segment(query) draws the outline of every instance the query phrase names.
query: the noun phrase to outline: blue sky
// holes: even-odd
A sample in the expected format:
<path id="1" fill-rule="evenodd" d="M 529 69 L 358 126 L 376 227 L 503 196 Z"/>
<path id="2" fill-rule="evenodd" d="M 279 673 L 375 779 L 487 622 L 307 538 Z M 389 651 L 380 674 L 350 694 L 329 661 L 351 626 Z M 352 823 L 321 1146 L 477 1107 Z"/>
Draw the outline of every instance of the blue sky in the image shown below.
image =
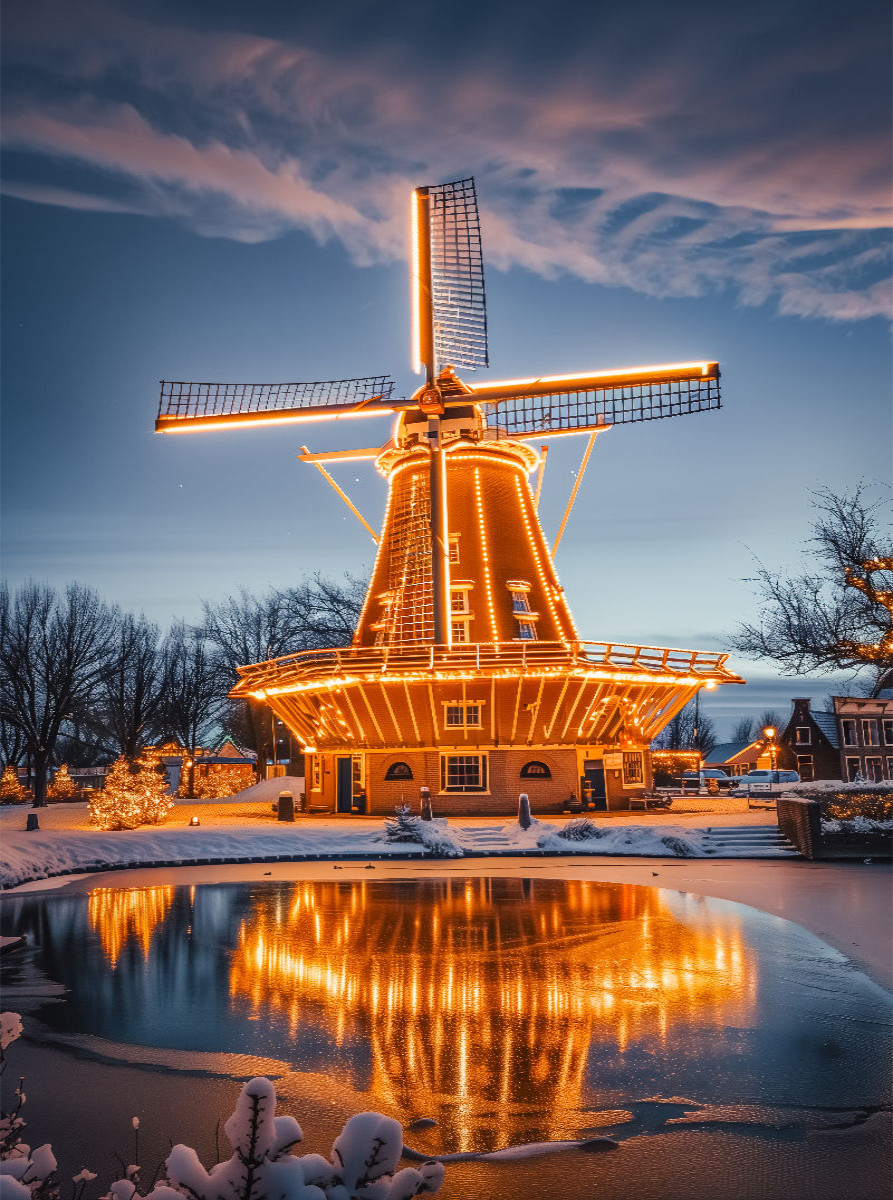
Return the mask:
<path id="1" fill-rule="evenodd" d="M 556 562 L 582 632 L 592 638 L 721 649 L 727 632 L 759 611 L 746 582 L 756 555 L 773 568 L 797 569 L 810 515 L 810 489 L 890 480 L 890 21 L 887 4 L 757 3 L 740 12 L 716 5 L 636 3 L 585 12 L 573 4 L 328 6 L 51 2 L 6 11 L 3 144 L 3 554 L 7 578 L 83 579 L 114 600 L 160 620 L 198 617 L 201 599 L 369 566 L 374 545 L 313 470 L 294 461 L 302 440 L 319 449 L 385 440 L 387 425 L 361 422 L 165 439 L 152 435 L 158 379 L 303 380 L 389 372 L 409 391 L 406 220 L 410 187 L 475 174 L 481 205 L 494 378 L 710 357 L 722 362 L 725 407 L 717 413 L 613 430 L 600 437 Z M 754 684 L 709 701 L 720 723 L 794 695 L 824 695 L 827 681 L 776 681 L 769 666 L 737 662 Z M 542 509 L 546 533 L 555 534 L 583 445 L 564 438 L 551 448 Z M 368 466 L 340 468 L 337 477 L 371 520 L 381 518 L 385 487 Z"/>

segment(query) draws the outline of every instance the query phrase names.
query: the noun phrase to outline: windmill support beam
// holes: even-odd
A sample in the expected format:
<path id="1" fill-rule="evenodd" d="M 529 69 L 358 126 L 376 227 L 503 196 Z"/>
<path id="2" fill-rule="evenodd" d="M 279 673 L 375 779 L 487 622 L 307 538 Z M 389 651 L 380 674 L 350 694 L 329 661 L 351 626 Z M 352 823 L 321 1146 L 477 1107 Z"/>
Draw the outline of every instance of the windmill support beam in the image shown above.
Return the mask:
<path id="1" fill-rule="evenodd" d="M 304 461 L 310 461 L 315 466 L 369 533 L 375 543 L 379 543 L 379 536 L 365 519 L 349 498 L 319 461 L 315 461 L 312 457 L 305 457 L 311 454 L 306 446 L 301 446 L 302 456 L 298 456 Z"/>
<path id="2" fill-rule="evenodd" d="M 595 441 L 598 431 L 593 431 L 589 437 L 577 475 L 559 530 L 552 548 L 553 556 L 557 551 L 560 543 L 568 520 L 576 499 L 577 493 L 582 482 Z"/>

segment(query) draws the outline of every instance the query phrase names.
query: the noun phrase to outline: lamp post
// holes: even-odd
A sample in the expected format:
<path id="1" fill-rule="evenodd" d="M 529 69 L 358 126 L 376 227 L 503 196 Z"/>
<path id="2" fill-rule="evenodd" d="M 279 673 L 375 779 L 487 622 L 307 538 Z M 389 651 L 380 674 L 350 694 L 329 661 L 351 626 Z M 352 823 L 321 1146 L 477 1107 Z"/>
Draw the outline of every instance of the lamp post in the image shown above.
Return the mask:
<path id="1" fill-rule="evenodd" d="M 770 758 L 770 769 L 774 772 L 776 769 L 776 746 L 774 740 L 777 732 L 775 727 L 771 726 L 767 726 L 763 730 L 764 737 L 768 740 L 769 744 Z"/>

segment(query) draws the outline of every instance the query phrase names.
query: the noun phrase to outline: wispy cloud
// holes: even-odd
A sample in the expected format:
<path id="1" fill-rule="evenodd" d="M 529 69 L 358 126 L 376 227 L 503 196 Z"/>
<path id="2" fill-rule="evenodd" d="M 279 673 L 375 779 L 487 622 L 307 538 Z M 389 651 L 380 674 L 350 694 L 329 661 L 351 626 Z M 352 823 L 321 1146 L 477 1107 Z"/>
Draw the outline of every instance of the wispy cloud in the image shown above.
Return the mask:
<path id="1" fill-rule="evenodd" d="M 410 186 L 473 172 L 480 180 L 488 261 L 503 270 L 518 266 L 546 275 L 561 273 L 659 296 L 691 296 L 734 287 L 743 304 L 773 303 L 785 314 L 852 320 L 889 313 L 889 207 L 886 133 L 846 104 L 847 88 L 865 62 L 865 42 L 852 30 L 807 44 L 767 39 L 766 17 L 741 16 L 738 52 L 750 69 L 733 73 L 722 45 L 692 64 L 692 49 L 646 44 L 620 77 L 608 46 L 534 73 L 519 49 L 488 61 L 451 64 L 431 77 L 398 43 L 372 57 L 349 45 L 329 54 L 290 39 L 149 24 L 111 6 L 53 7 L 55 21 L 42 21 L 37 4 L 6 38 L 29 85 L 8 98 L 3 140 L 20 154 L 3 190 L 36 202 L 177 218 L 203 234 L 261 241 L 297 227 L 321 241 L 340 239 L 359 263 L 390 260 L 405 254 L 404 209 Z M 92 192 L 24 180 L 32 157 L 95 172 Z M 817 99 L 813 113 L 799 96 L 825 93 L 840 105 Z"/>

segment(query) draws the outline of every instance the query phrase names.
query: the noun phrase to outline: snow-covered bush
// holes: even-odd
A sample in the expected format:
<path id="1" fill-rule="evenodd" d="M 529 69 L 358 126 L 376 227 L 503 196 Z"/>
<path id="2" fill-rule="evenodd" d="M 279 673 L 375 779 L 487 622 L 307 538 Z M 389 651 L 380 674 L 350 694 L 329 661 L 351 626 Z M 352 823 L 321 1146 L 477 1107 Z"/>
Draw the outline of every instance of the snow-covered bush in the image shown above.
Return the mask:
<path id="1" fill-rule="evenodd" d="M 431 855 L 442 857 L 462 857 L 464 852 L 461 845 L 450 828 L 446 818 L 434 818 L 427 820 L 412 814 L 408 805 L 404 805 L 395 809 L 395 817 L 385 819 L 385 829 L 384 840 L 390 842 L 413 843 L 422 845 Z"/>
<path id="2" fill-rule="evenodd" d="M 605 836 L 606 830 L 587 818 L 578 818 L 567 821 L 563 829 L 557 830 L 557 835 L 566 841 L 583 841 L 599 839 Z"/>
<path id="3" fill-rule="evenodd" d="M 443 1163 L 431 1161 L 398 1170 L 403 1150 L 403 1128 L 397 1120 L 371 1111 L 350 1117 L 334 1142 L 329 1160 L 316 1153 L 299 1157 L 290 1152 L 304 1139 L 300 1125 L 291 1115 L 276 1116 L 275 1088 L 268 1078 L 254 1078 L 243 1087 L 233 1113 L 223 1128 L 234 1152 L 230 1158 L 206 1170 L 194 1149 L 183 1144 L 174 1146 L 165 1163 L 165 1176 L 148 1194 L 141 1193 L 139 1163 L 126 1167 L 125 1177 L 112 1182 L 103 1200 L 296 1200 L 402 1200 L 439 1191 L 444 1177 Z M 0 1117 L 0 1200 L 58 1200 L 59 1192 L 54 1181 L 57 1164 L 48 1143 L 33 1150 L 19 1139 L 26 1124 L 20 1114 L 26 1098 L 20 1082 L 15 1110 Z M 19 1014 L 4 1013 L 0 1015 L 0 1065 L 5 1065 L 5 1048 L 22 1033 Z M 87 1183 L 97 1177 L 85 1167 L 73 1179 L 75 1200 L 79 1200 Z M 139 1121 L 134 1117 L 135 1149 L 138 1158 Z"/>
<path id="4" fill-rule="evenodd" d="M 394 818 L 385 818 L 385 840 L 392 843 L 411 842 L 417 843 L 421 841 L 421 817 L 412 813 L 409 805 L 405 804 L 396 808 Z"/>

